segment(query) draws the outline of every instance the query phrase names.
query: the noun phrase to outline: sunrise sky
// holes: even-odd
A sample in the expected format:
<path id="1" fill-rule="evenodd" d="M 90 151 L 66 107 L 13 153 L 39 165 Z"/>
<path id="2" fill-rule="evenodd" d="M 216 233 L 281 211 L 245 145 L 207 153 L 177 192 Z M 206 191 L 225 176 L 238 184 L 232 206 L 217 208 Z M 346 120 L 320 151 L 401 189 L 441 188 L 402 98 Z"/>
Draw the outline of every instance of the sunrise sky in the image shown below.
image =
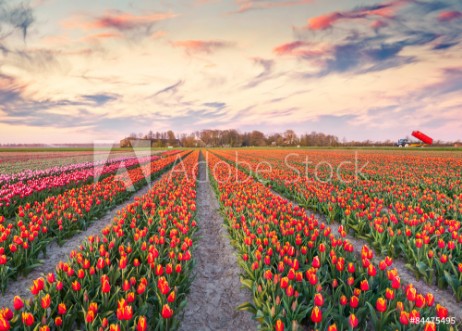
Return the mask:
<path id="1" fill-rule="evenodd" d="M 336 135 L 341 139 L 399 139 L 418 129 L 436 139 L 447 140 L 462 139 L 462 2 L 458 0 L 411 0 L 381 1 L 335 0 L 208 0 L 169 0 L 151 1 L 81 0 L 77 1 L 35 0 L 25 3 L 13 0 L 0 0 L 0 143 L 82 143 L 100 139 L 120 139 L 132 132 L 162 131 L 172 129 L 178 133 L 208 128 L 251 130 L 256 129 L 269 133 L 291 128 L 300 133 L 319 131 Z"/>

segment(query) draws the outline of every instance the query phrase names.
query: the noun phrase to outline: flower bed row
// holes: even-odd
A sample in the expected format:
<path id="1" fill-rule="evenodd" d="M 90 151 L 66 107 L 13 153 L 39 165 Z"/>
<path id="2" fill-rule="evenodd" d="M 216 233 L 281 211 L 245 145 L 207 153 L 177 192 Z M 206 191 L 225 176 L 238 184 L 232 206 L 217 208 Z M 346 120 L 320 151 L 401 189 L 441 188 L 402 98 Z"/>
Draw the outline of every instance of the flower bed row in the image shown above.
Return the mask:
<path id="1" fill-rule="evenodd" d="M 18 205 L 43 199 L 52 194 L 58 194 L 68 189 L 89 183 L 97 178 L 99 180 L 103 179 L 111 174 L 115 173 L 122 167 L 129 169 L 158 160 L 160 156 L 149 156 L 138 159 L 132 157 L 117 160 L 113 162 L 106 163 L 79 168 L 71 171 L 65 171 L 51 174 L 47 176 L 40 176 L 3 184 L 0 188 L 0 214 L 7 218 L 12 216 L 16 211 Z"/>
<path id="2" fill-rule="evenodd" d="M 434 302 L 432 294 L 418 293 L 412 285 L 402 287 L 398 271 L 393 268 L 392 258 L 387 257 L 377 265 L 372 262 L 373 252 L 365 245 L 360 252 L 355 252 L 352 245 L 345 239 L 343 230 L 337 237 L 313 216 L 308 216 L 302 208 L 294 206 L 242 172 L 232 168 L 215 155 L 209 154 L 208 160 L 216 191 L 225 216 L 229 233 L 240 257 L 240 264 L 244 271 L 242 283 L 252 291 L 254 302 L 244 304 L 239 308 L 250 310 L 261 324 L 261 330 L 367 330 L 436 330 L 436 316 L 439 322 L 438 330 L 454 330 L 455 320 L 448 317 L 448 309 Z M 427 324 L 412 324 L 418 319 L 430 318 Z"/>
<path id="3" fill-rule="evenodd" d="M 147 194 L 139 198 L 119 212 L 112 225 L 104 229 L 101 235 L 89 237 L 78 250 L 72 252 L 68 261 L 59 263 L 55 272 L 35 280 L 30 288 L 34 297 L 29 301 L 16 296 L 11 307 L 6 307 L 0 310 L 0 330 L 66 330 L 75 329 L 98 330 L 172 330 L 178 325 L 177 314 L 185 304 L 185 296 L 190 283 L 192 237 L 195 231 L 195 174 L 198 153 L 194 152 L 184 160 L 181 171 L 173 172 L 159 180 Z"/>
<path id="4" fill-rule="evenodd" d="M 267 163 L 259 169 L 264 170 L 271 166 L 271 171 L 259 171 L 259 176 L 280 193 L 305 207 L 312 208 L 326 215 L 329 219 L 341 222 L 346 232 L 353 231 L 360 239 L 366 239 L 377 251 L 395 258 L 402 257 L 418 279 L 422 278 L 429 284 L 435 284 L 442 288 L 451 288 L 456 299 L 462 301 L 462 197 L 460 179 L 457 175 L 462 167 L 460 160 L 448 158 L 433 158 L 429 162 L 422 158 L 413 159 L 412 169 L 408 160 L 381 153 L 378 155 L 368 154 L 361 163 L 369 162 L 368 179 L 354 178 L 351 174 L 352 168 L 342 174 L 344 180 L 351 180 L 351 183 L 337 179 L 327 182 L 301 176 L 297 172 L 303 173 L 305 169 L 301 162 L 304 156 L 288 158 L 293 162 L 283 162 L 289 152 L 274 152 L 271 157 L 266 157 L 265 151 L 239 152 L 239 161 L 246 162 L 246 170 L 255 173 L 263 160 Z M 333 156 L 324 151 L 322 156 L 334 166 L 342 162 L 342 154 Z M 231 162 L 235 161 L 235 154 L 218 150 L 217 154 Z M 320 163 L 320 155 L 317 159 L 309 153 L 312 164 Z M 326 171 L 320 171 L 320 177 L 326 176 Z"/>
<path id="5" fill-rule="evenodd" d="M 41 263 L 39 259 L 40 253 L 46 254 L 46 248 L 50 241 L 55 240 L 60 244 L 66 239 L 83 230 L 94 220 L 101 216 L 109 209 L 119 204 L 131 195 L 132 191 L 126 189 L 134 186 L 135 190 L 145 185 L 147 179 L 154 179 L 171 166 L 184 153 L 177 156 L 170 156 L 130 170 L 118 175 L 112 175 L 99 182 L 71 189 L 61 194 L 47 198 L 42 202 L 37 202 L 19 207 L 17 216 L 14 221 L 4 225 L 0 218 L 0 269 L 1 291 L 5 290 L 9 279 L 14 278 L 18 275 L 27 273 Z"/>

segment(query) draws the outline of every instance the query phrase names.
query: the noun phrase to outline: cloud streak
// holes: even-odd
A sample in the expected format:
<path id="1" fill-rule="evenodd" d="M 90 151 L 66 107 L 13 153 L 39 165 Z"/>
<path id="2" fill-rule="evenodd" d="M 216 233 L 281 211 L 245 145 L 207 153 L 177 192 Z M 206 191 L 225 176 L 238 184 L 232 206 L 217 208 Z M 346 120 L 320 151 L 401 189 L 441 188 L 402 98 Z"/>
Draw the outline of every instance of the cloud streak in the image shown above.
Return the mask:
<path id="1" fill-rule="evenodd" d="M 225 41 L 215 40 L 182 40 L 178 41 L 174 41 L 171 43 L 173 47 L 180 48 L 184 49 L 187 54 L 196 54 L 200 53 L 205 54 L 210 54 L 222 49 L 233 47 L 233 43 Z"/>
<path id="2" fill-rule="evenodd" d="M 457 19 L 461 19 L 462 17 L 462 12 L 458 11 L 444 11 L 440 13 L 439 13 L 438 17 L 439 21 L 444 22 L 449 22 Z"/>
<path id="3" fill-rule="evenodd" d="M 172 12 L 156 12 L 137 15 L 132 13 L 116 10 L 108 11 L 102 15 L 96 17 L 80 15 L 72 17 L 63 21 L 62 24 L 66 29 L 79 29 L 85 31 L 116 31 L 120 33 L 141 32 L 147 35 L 152 34 L 152 29 L 155 24 L 159 22 L 177 17 L 178 15 Z M 105 38 L 116 37 L 116 34 L 110 34 L 110 32 L 102 32 L 93 34 L 94 37 Z"/>
<path id="4" fill-rule="evenodd" d="M 349 11 L 339 12 L 335 12 L 319 16 L 312 18 L 308 21 L 307 29 L 314 30 L 325 30 L 332 27 L 335 23 L 341 20 L 350 20 L 363 19 L 372 17 L 387 18 L 392 18 L 396 15 L 396 11 L 399 7 L 405 5 L 410 1 L 403 0 L 399 0 L 386 3 L 370 6 L 360 7 Z"/>
<path id="5" fill-rule="evenodd" d="M 453 3 L 440 1 L 397 0 L 369 6 L 358 7 L 351 10 L 327 13 L 310 19 L 308 25 L 298 30 L 300 39 L 277 46 L 272 51 L 279 56 L 292 56 L 299 60 L 305 60 L 310 62 L 312 66 L 321 68 L 316 72 L 307 73 L 304 77 L 318 77 L 325 76 L 331 73 L 342 73 L 363 74 L 385 70 L 416 62 L 420 60 L 417 52 L 404 52 L 418 47 L 433 51 L 443 52 L 459 45 L 462 39 L 462 26 L 458 24 L 453 24 L 449 27 L 444 24 L 435 24 L 436 22 L 447 23 L 461 19 L 462 14 L 457 10 L 453 10 Z M 335 24 L 341 21 L 349 21 L 349 25 L 345 25 L 340 29 L 335 29 Z M 317 38 L 324 38 L 332 40 L 329 44 L 311 41 Z"/>
<path id="6" fill-rule="evenodd" d="M 260 10 L 276 8 L 296 6 L 308 4 L 313 2 L 313 0 L 296 0 L 292 1 L 282 0 L 236 0 L 238 7 L 237 11 L 233 12 L 240 14 L 255 10 Z"/>

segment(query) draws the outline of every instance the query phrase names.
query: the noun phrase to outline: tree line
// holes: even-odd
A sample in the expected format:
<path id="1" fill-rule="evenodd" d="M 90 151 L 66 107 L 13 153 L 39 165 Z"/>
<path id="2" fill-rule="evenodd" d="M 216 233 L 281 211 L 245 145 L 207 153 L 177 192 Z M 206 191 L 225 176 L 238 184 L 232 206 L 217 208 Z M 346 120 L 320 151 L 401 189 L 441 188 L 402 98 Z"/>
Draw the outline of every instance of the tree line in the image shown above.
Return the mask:
<path id="1" fill-rule="evenodd" d="M 299 135 L 292 129 L 285 130 L 284 132 L 267 134 L 257 130 L 246 132 L 241 132 L 235 129 L 222 130 L 216 129 L 206 129 L 186 134 L 176 134 L 171 130 L 163 132 L 156 132 L 150 131 L 146 134 L 140 133 L 134 133 L 130 134 L 131 138 L 151 139 L 158 140 L 159 148 L 169 144 L 171 145 L 178 141 L 183 147 L 235 147 L 258 146 L 315 146 L 326 147 L 349 146 L 393 146 L 396 142 L 391 140 L 379 141 L 366 140 L 362 141 L 349 141 L 344 138 L 341 140 L 335 135 L 316 132 L 307 133 Z M 438 146 L 453 146 L 459 142 L 451 142 L 435 141 L 433 145 Z"/>

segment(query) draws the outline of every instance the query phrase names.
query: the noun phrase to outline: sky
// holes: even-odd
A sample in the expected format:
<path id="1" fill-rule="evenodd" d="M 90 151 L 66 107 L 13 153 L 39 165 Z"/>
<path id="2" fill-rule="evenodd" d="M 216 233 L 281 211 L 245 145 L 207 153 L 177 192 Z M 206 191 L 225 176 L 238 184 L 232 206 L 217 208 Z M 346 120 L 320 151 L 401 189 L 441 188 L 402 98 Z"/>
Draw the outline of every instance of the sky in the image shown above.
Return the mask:
<path id="1" fill-rule="evenodd" d="M 88 143 L 97 140 L 119 140 L 131 133 L 174 130 L 178 134 L 207 128 L 253 130 L 269 133 L 293 129 L 298 133 L 319 131 L 350 140 L 396 140 L 410 135 L 413 130 L 419 130 L 437 140 L 452 141 L 462 138 L 462 2 L 458 0 L 391 0 L 387 1 L 331 0 L 90 0 L 70 1 L 48 0 L 0 0 L 0 143 Z"/>

